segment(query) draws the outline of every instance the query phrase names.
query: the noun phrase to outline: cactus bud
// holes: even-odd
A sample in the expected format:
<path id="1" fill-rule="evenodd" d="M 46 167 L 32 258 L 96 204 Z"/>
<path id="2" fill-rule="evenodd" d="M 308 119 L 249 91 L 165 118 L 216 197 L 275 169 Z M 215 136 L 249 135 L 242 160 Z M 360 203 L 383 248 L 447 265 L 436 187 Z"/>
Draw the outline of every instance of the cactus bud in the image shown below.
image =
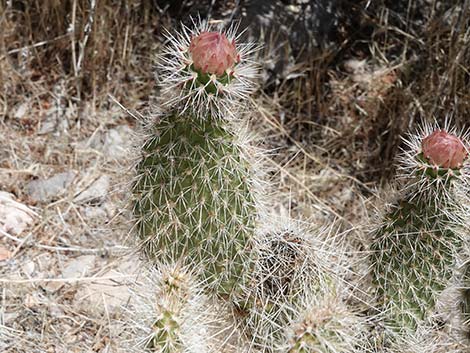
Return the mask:
<path id="1" fill-rule="evenodd" d="M 424 157 L 432 163 L 440 167 L 453 169 L 461 167 L 468 154 L 462 142 L 458 137 L 443 130 L 436 130 L 431 134 L 423 139 L 421 147 Z"/>
<path id="2" fill-rule="evenodd" d="M 254 89 L 254 79 L 257 75 L 257 66 L 251 58 L 253 53 L 260 48 L 252 43 L 241 43 L 236 35 L 237 25 L 225 29 L 202 21 L 193 30 L 182 25 L 181 32 L 167 33 L 168 45 L 163 48 L 157 64 L 158 72 L 157 78 L 161 89 L 161 105 L 171 109 L 175 108 L 180 114 L 190 109 L 196 118 L 205 119 L 210 116 L 226 120 L 237 117 L 239 110 L 246 110 L 248 98 Z"/>
<path id="3" fill-rule="evenodd" d="M 236 49 L 234 40 L 230 41 L 228 39 L 224 33 L 214 32 L 203 32 L 197 36 L 192 38 L 189 47 L 195 69 L 199 70 L 203 73 L 208 74 L 215 74 L 219 76 L 223 75 L 225 72 L 233 68 L 235 64 L 240 61 L 240 56 Z"/>

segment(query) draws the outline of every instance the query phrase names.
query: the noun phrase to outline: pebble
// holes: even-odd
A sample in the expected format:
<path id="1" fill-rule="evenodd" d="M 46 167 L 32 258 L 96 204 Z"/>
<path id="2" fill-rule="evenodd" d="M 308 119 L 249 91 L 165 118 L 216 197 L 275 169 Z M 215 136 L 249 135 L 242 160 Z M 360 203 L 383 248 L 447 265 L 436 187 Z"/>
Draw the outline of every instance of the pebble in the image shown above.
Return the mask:
<path id="1" fill-rule="evenodd" d="M 92 255 L 83 255 L 85 256 L 80 256 L 74 259 L 68 263 L 62 272 L 62 278 L 78 278 L 89 275 L 90 270 L 94 267 L 96 256 Z"/>
<path id="2" fill-rule="evenodd" d="M 96 204 L 101 204 L 106 197 L 107 196 L 110 184 L 110 177 L 107 175 L 102 175 L 83 191 L 78 194 L 74 199 L 75 202 L 82 204 L 87 204 L 91 203 Z"/>
<path id="3" fill-rule="evenodd" d="M 29 183 L 27 187 L 27 192 L 33 200 L 41 202 L 50 201 L 64 194 L 73 182 L 77 175 L 76 171 L 69 171 L 57 174 L 50 178 L 46 179 L 40 179 L 34 180 Z"/>
<path id="4" fill-rule="evenodd" d="M 9 233 L 13 235 L 19 235 L 24 231 L 26 227 L 33 223 L 37 215 L 35 212 L 25 205 L 19 202 L 15 201 L 14 196 L 9 193 L 0 191 L 0 229 L 4 232 Z"/>

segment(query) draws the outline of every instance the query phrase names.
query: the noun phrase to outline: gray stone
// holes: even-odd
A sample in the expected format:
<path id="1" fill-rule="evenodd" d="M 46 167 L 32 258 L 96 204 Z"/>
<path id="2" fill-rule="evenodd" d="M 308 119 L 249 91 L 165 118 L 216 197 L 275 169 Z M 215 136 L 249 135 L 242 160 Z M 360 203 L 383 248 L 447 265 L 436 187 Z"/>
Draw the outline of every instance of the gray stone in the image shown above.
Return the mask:
<path id="1" fill-rule="evenodd" d="M 67 171 L 69 172 L 59 173 L 48 179 L 40 179 L 31 181 L 28 185 L 27 191 L 31 198 L 37 201 L 45 202 L 58 197 L 64 194 L 70 186 L 76 177 L 77 173 L 73 171 Z"/>
<path id="2" fill-rule="evenodd" d="M 132 146 L 132 138 L 133 131 L 128 125 L 122 125 L 105 132 L 98 132 L 89 139 L 80 142 L 76 145 L 80 149 L 92 148 L 101 152 L 109 158 L 112 159 L 120 159 L 124 158 L 128 155 L 128 151 Z"/>
<path id="3" fill-rule="evenodd" d="M 96 281 L 83 283 L 75 296 L 76 305 L 86 307 L 88 311 L 91 309 L 100 312 L 108 312 L 113 313 L 119 311 L 121 306 L 129 300 L 131 295 L 129 289 L 129 285 L 135 281 L 142 266 L 142 264 L 134 259 L 123 259 L 121 264 L 115 269 L 109 271 L 97 277 Z"/>
<path id="4" fill-rule="evenodd" d="M 62 278 L 79 278 L 88 275 L 90 271 L 93 267 L 95 263 L 96 256 L 92 255 L 83 255 L 85 256 L 80 256 L 74 259 L 68 263 L 62 272 Z"/>
<path id="5" fill-rule="evenodd" d="M 77 195 L 74 199 L 75 202 L 83 204 L 84 203 L 95 203 L 93 204 L 101 203 L 107 196 L 110 184 L 110 177 L 107 175 L 102 175 L 84 190 Z"/>
<path id="6" fill-rule="evenodd" d="M 99 207 L 89 206 L 84 208 L 83 213 L 83 214 L 86 219 L 107 220 L 109 219 L 108 215 L 105 208 L 103 207 Z"/>
<path id="7" fill-rule="evenodd" d="M 109 157 L 117 159 L 122 158 L 126 156 L 131 145 L 131 141 L 132 131 L 127 125 L 124 125 L 108 131 L 104 138 L 104 143 L 103 150 Z"/>

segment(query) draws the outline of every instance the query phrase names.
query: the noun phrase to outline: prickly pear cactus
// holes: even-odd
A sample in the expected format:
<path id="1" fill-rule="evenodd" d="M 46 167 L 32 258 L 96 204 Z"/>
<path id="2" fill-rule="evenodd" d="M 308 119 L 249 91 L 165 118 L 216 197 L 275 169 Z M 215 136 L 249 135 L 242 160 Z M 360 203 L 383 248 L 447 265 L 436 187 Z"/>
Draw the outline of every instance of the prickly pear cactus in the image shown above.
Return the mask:
<path id="1" fill-rule="evenodd" d="M 468 191 L 469 178 L 467 170 L 468 156 L 465 136 L 457 136 L 456 131 L 441 130 L 437 127 L 426 126 L 421 133 L 407 141 L 408 149 L 401 158 L 401 169 L 403 180 L 401 195 L 394 203 L 389 206 L 389 210 L 384 216 L 381 224 L 374 232 L 371 247 L 372 273 L 378 299 L 383 311 L 386 325 L 399 332 L 413 332 L 431 318 L 437 308 L 437 304 L 444 290 L 450 286 L 457 273 L 458 255 L 462 248 L 465 235 L 460 228 L 465 224 L 465 217 L 462 212 L 460 195 Z"/>
<path id="2" fill-rule="evenodd" d="M 133 211 L 143 250 L 149 258 L 167 261 L 182 261 L 184 265 L 195 266 L 208 286 L 216 289 L 219 294 L 230 294 L 233 288 L 240 280 L 248 265 L 254 224 L 257 216 L 254 195 L 253 172 L 245 143 L 239 133 L 241 121 L 238 117 L 240 102 L 250 91 L 249 80 L 251 71 L 247 52 L 250 47 L 236 44 L 233 32 L 212 31 L 203 24 L 198 30 L 191 32 L 185 28 L 178 36 L 168 35 L 170 43 L 160 59 L 160 86 L 163 92 L 161 102 L 165 112 L 148 126 L 146 133 L 147 137 L 142 147 L 142 157 L 136 168 L 138 175 L 133 185 L 134 204 Z"/>

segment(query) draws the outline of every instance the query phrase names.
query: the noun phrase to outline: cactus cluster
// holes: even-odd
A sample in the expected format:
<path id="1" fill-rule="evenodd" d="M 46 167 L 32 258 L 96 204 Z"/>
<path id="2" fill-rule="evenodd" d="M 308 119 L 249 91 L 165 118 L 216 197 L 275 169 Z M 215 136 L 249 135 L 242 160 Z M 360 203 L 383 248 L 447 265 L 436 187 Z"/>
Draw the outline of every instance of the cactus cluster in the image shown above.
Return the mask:
<path id="1" fill-rule="evenodd" d="M 342 282 L 347 272 L 345 257 L 340 245 L 335 239 L 338 234 L 336 226 L 320 227 L 312 227 L 307 223 L 281 216 L 265 215 L 263 221 L 258 225 L 255 248 L 256 258 L 248 286 L 245 290 L 245 295 L 242 307 L 245 311 L 245 328 L 250 334 L 252 352 L 320 352 L 324 353 L 343 352 L 357 352 L 359 339 L 363 334 L 364 323 L 360 321 L 353 308 L 348 308 L 345 303 L 349 294 Z M 351 330 L 351 323 L 356 324 L 355 329 Z M 317 319 L 323 315 L 324 319 Z M 301 333 L 302 328 L 307 331 Z"/>
<path id="2" fill-rule="evenodd" d="M 224 351 L 230 345 L 228 352 L 305 353 L 416 352 L 417 342 L 433 342 L 439 334 L 428 336 L 422 334 L 424 329 L 441 331 L 440 324 L 465 329 L 464 319 L 470 315 L 467 287 L 469 269 L 465 267 L 468 216 L 467 203 L 470 179 L 467 136 L 450 129 L 427 125 L 409 140 L 401 156 L 399 181 L 393 197 L 370 234 L 370 246 L 366 260 L 373 298 L 366 309 L 358 310 L 353 292 L 358 288 L 347 283 L 354 266 L 338 240 L 348 238 L 334 227 L 323 228 L 293 220 L 289 217 L 274 217 L 263 201 L 255 148 L 250 144 L 246 129 L 246 118 L 256 70 L 251 54 L 256 47 L 251 44 L 240 44 L 235 27 L 225 31 L 202 22 L 193 29 L 183 28 L 179 34 L 167 34 L 168 45 L 160 55 L 157 73 L 161 94 L 157 103 L 161 110 L 147 122 L 132 188 L 134 223 L 140 249 L 151 267 L 147 290 L 137 289 L 136 294 L 145 309 L 135 311 L 140 334 L 136 348 L 153 352 L 203 352 Z M 378 319 L 385 329 L 380 339 L 372 343 L 370 325 Z M 216 319 L 208 313 L 211 305 L 231 312 L 230 318 Z M 213 338 L 229 331 L 239 332 L 215 343 Z M 431 347 L 445 347 L 442 342 Z M 457 311 L 458 321 L 451 319 Z"/>

